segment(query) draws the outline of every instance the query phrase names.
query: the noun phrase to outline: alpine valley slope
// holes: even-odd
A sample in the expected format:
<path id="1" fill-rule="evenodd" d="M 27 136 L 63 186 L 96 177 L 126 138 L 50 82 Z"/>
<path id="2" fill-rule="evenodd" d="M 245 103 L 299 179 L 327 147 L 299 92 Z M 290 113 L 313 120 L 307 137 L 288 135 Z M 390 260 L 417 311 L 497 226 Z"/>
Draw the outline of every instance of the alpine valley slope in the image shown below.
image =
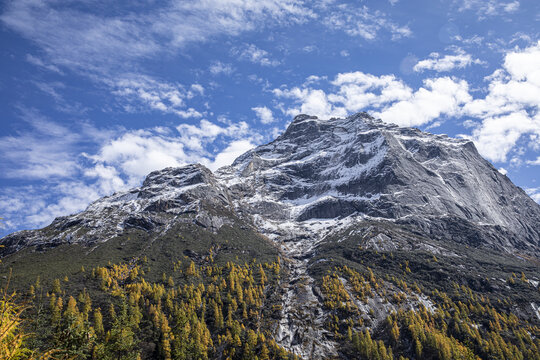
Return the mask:
<path id="1" fill-rule="evenodd" d="M 540 206 L 480 156 L 472 142 L 386 124 L 363 112 L 342 119 L 321 120 L 314 116 L 298 115 L 283 134 L 271 143 L 255 148 L 236 159 L 234 163 L 213 173 L 202 165 L 163 169 L 149 174 L 141 187 L 97 200 L 81 213 L 56 219 L 44 229 L 18 232 L 1 239 L 4 268 L 10 266 L 30 279 L 42 270 L 24 272 L 29 261 L 38 261 L 54 268 L 47 259 L 57 258 L 58 252 L 75 247 L 82 249 L 77 258 L 66 260 L 77 264 L 92 263 L 100 253 L 107 262 L 113 248 L 126 261 L 146 255 L 154 258 L 152 244 L 181 241 L 177 236 L 195 231 L 199 234 L 183 244 L 182 253 L 201 265 L 204 261 L 203 253 L 211 244 L 216 257 L 227 245 L 213 246 L 225 237 L 237 238 L 237 245 L 229 245 L 232 254 L 247 254 L 256 259 L 264 254 L 281 257 L 286 271 L 274 296 L 278 310 L 265 329 L 280 346 L 305 359 L 353 356 L 341 331 L 370 329 L 373 336 L 380 335 L 386 345 L 390 342 L 383 336 L 389 323 L 388 316 L 406 310 L 435 312 L 443 306 L 432 291 L 455 291 L 461 286 L 500 304 L 502 313 L 512 314 L 529 326 L 540 325 L 540 293 L 538 287 L 540 272 Z M 366 297 L 356 296 L 348 268 L 381 280 L 370 285 L 377 290 Z M 345 293 L 340 301 L 355 309 L 354 316 L 333 308 L 328 284 L 333 278 Z M 393 346 L 404 354 L 414 354 L 414 343 L 398 343 Z M 514 285 L 512 273 L 523 274 L 523 285 Z M 387 299 L 401 295 L 406 298 L 394 302 Z M 404 292 L 402 282 L 410 285 Z"/>

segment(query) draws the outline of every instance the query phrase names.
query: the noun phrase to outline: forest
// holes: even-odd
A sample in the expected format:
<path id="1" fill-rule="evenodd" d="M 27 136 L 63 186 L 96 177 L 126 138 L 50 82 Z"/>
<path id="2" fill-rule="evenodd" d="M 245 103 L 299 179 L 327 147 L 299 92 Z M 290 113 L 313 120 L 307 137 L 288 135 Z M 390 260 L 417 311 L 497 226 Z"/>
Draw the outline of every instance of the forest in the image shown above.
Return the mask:
<path id="1" fill-rule="evenodd" d="M 67 276 L 45 285 L 39 278 L 24 292 L 14 293 L 5 287 L 2 294 L 0 321 L 0 359 L 294 359 L 298 358 L 273 340 L 272 331 L 283 312 L 278 289 L 287 275 L 287 267 L 279 257 L 273 262 L 229 262 L 221 265 L 214 263 L 211 254 L 200 264 L 187 257 L 171 262 L 170 272 L 153 281 L 146 278 L 151 266 L 146 257 L 80 270 L 85 287 L 78 291 Z M 452 292 L 431 291 L 393 276 L 378 276 L 369 268 L 364 272 L 345 266 L 337 266 L 326 271 L 319 281 L 327 321 L 325 327 L 332 339 L 339 344 L 340 358 L 370 359 L 540 359 L 540 329 L 508 312 L 502 311 L 505 299 L 498 299 L 497 303 L 465 286 L 454 283 Z M 395 308 L 379 326 L 374 326 L 374 310 L 364 311 L 375 295 Z M 526 276 L 515 274 L 508 281 L 528 287 Z M 434 306 L 427 307 L 417 300 L 420 296 L 428 298 Z M 405 263 L 403 274 L 411 271 Z"/>

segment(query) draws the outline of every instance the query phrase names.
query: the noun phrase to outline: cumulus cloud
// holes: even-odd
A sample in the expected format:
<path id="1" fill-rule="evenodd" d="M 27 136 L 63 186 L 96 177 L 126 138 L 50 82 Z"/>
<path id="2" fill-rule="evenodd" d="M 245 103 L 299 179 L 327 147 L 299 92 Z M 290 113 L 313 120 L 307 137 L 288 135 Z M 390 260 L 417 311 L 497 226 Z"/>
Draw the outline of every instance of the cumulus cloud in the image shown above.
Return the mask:
<path id="1" fill-rule="evenodd" d="M 198 125 L 188 124 L 180 124 L 176 128 L 160 127 L 127 131 L 102 145 L 98 152 L 93 155 L 85 155 L 95 163 L 92 168 L 86 171 L 86 175 L 91 175 L 108 181 L 117 176 L 131 186 L 138 184 L 144 176 L 153 171 L 171 166 L 175 167 L 197 162 L 206 165 L 216 164 L 215 159 L 221 151 L 231 154 L 230 146 L 237 141 L 247 141 L 251 143 L 261 141 L 257 134 L 252 134 L 247 123 L 243 122 L 223 127 L 204 119 Z M 209 146 L 222 143 L 223 149 L 216 155 Z"/>
<path id="2" fill-rule="evenodd" d="M 516 49 L 506 54 L 503 66 L 485 80 L 489 81 L 487 95 L 483 98 L 475 99 L 464 105 L 464 114 L 482 119 L 482 123 L 475 128 L 471 137 L 476 143 L 484 156 L 493 161 L 506 161 L 508 155 L 522 137 L 528 134 L 540 136 L 540 66 L 540 41 L 536 44 L 522 50 Z"/>
<path id="3" fill-rule="evenodd" d="M 261 123 L 266 124 L 268 124 L 274 122 L 275 120 L 273 116 L 272 111 L 268 108 L 264 106 L 262 107 L 253 107 L 252 109 L 256 114 L 261 122 Z"/>
<path id="4" fill-rule="evenodd" d="M 457 49 L 455 54 L 451 55 L 446 55 L 442 57 L 439 53 L 435 52 L 430 54 L 428 58 L 420 61 L 413 67 L 413 70 L 417 72 L 421 72 L 425 70 L 432 70 L 438 72 L 447 72 L 456 69 L 461 69 L 476 64 L 481 65 L 486 63 L 478 59 L 474 59 L 471 55 L 466 53 L 461 49 Z"/>
<path id="5" fill-rule="evenodd" d="M 274 89 L 273 92 L 275 96 L 281 99 L 288 99 L 292 100 L 294 105 L 283 109 L 284 113 L 290 116 L 296 115 L 300 113 L 315 115 L 324 118 L 337 117 L 346 115 L 345 109 L 336 107 L 330 102 L 326 93 L 322 90 L 303 87 L 295 87 L 291 89 L 286 88 Z"/>
<path id="6" fill-rule="evenodd" d="M 469 93 L 467 81 L 446 77 L 442 78 L 430 79 L 424 80 L 424 86 L 412 93 L 410 97 L 392 104 L 375 113 L 384 121 L 400 125 L 409 126 L 425 125 L 442 116 L 458 116 L 461 110 L 460 106 L 473 99 Z"/>
<path id="7" fill-rule="evenodd" d="M 471 138 L 475 143 L 478 148 L 479 152 L 492 161 L 505 162 L 509 153 L 516 145 L 518 141 L 524 134 L 535 131 L 540 133 L 540 121 L 537 119 L 531 119 L 525 111 L 520 111 L 494 117 L 488 117 L 482 120 L 482 124 L 473 130 Z"/>
<path id="8" fill-rule="evenodd" d="M 342 116 L 363 110 L 370 110 L 385 121 L 405 126 L 423 125 L 442 115 L 454 115 L 458 113 L 460 105 L 470 100 L 467 82 L 449 78 L 426 79 L 424 86 L 414 91 L 401 80 L 392 75 L 375 76 L 361 72 L 339 73 L 331 83 L 333 91 L 327 92 L 305 86 L 301 87 L 275 89 L 274 94 L 280 98 L 292 99 L 297 105 L 287 109 L 286 113 L 290 115 L 305 113 L 316 115 L 325 118 Z"/>
<path id="9" fill-rule="evenodd" d="M 469 117 L 462 123 L 471 133 L 461 135 L 474 141 L 482 155 L 491 161 L 507 162 L 511 153 L 511 163 L 515 166 L 523 162 L 520 157 L 524 155 L 517 150 L 517 144 L 524 139 L 533 151 L 539 151 L 540 124 L 540 42 L 523 49 L 514 49 L 506 54 L 501 68 L 486 78 L 487 86 L 484 94 L 475 98 L 471 95 L 467 81 L 453 77 L 442 77 L 426 78 L 418 89 L 411 88 L 400 79 L 392 75 L 377 76 L 360 72 L 340 73 L 331 81 L 322 84 L 320 80 L 315 88 L 312 82 L 306 81 L 303 85 L 292 87 L 283 86 L 272 91 L 279 101 L 284 113 L 293 116 L 299 113 L 308 113 L 324 118 L 343 116 L 356 112 L 366 110 L 385 121 L 405 126 L 422 126 L 433 127 L 441 124 L 441 118 L 458 118 Z M 529 165 L 540 165 L 540 161 L 529 161 Z"/>
<path id="10" fill-rule="evenodd" d="M 221 126 L 204 119 L 198 125 L 188 124 L 182 124 L 174 128 L 160 127 L 128 131 L 102 145 L 97 153 L 86 156 L 94 162 L 93 168 L 87 170 L 86 175 L 93 175 L 101 180 L 114 181 L 115 177 L 119 177 L 131 186 L 136 186 L 149 172 L 172 166 L 180 166 L 196 162 L 212 167 L 227 165 L 226 161 L 233 161 L 232 156 L 236 154 L 241 150 L 261 141 L 261 137 L 250 129 L 247 123 L 243 122 L 226 126 Z M 121 181 L 116 183 L 121 186 Z"/>
<path id="11" fill-rule="evenodd" d="M 215 170 L 221 167 L 226 166 L 232 164 L 235 159 L 246 152 L 255 147 L 255 145 L 252 141 L 248 140 L 235 140 L 230 143 L 224 150 L 217 154 L 212 162 L 207 165 L 211 170 Z"/>

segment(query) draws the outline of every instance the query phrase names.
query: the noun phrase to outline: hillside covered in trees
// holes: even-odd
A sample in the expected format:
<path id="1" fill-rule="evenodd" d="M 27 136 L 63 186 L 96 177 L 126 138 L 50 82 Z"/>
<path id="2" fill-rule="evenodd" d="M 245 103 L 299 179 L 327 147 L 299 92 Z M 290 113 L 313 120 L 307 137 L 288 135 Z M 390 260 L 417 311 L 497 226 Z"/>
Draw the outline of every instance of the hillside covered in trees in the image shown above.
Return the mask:
<path id="1" fill-rule="evenodd" d="M 221 265 L 215 262 L 211 250 L 198 264 L 188 257 L 173 261 L 160 276 L 152 275 L 151 262 L 146 257 L 77 271 L 73 280 L 66 276 L 45 283 L 38 278 L 26 290 L 11 298 L 9 304 L 3 299 L 2 330 L 15 317 L 20 318 L 7 336 L 1 338 L 5 359 L 41 358 L 68 359 L 296 359 L 295 355 L 277 344 L 272 335 L 282 310 L 280 289 L 287 276 L 287 267 L 278 256 L 273 262 L 245 261 L 229 261 Z M 319 281 L 325 312 L 325 326 L 339 346 L 339 358 L 362 359 L 540 359 L 540 328 L 513 314 L 510 300 L 482 294 L 466 286 L 452 283 L 449 292 L 432 291 L 406 279 L 413 270 L 404 262 L 401 276 L 382 276 L 369 268 L 364 271 L 345 266 L 329 267 Z M 396 308 L 376 327 L 376 308 L 369 306 L 374 297 Z M 507 282 L 516 289 L 532 287 L 524 274 L 514 274 Z M 9 356 L 5 349 L 16 342 L 22 350 L 19 355 Z M 419 297 L 427 300 L 412 305 Z"/>

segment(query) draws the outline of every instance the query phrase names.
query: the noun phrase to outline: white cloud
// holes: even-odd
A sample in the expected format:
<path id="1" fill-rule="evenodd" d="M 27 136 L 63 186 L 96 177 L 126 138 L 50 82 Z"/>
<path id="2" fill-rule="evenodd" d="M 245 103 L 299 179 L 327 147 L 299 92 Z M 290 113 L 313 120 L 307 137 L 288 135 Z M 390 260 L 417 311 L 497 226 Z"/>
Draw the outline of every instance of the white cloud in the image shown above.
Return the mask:
<path id="1" fill-rule="evenodd" d="M 264 107 L 255 107 L 251 108 L 257 115 L 260 120 L 262 124 L 268 124 L 274 122 L 275 120 L 273 116 L 272 112 L 269 108 L 262 106 Z"/>
<path id="2" fill-rule="evenodd" d="M 86 172 L 87 176 L 93 175 L 101 180 L 111 181 L 111 189 L 115 184 L 122 185 L 115 178 L 119 176 L 131 186 L 138 184 L 146 175 L 152 171 L 171 166 L 181 166 L 186 164 L 198 162 L 207 166 L 221 164 L 240 149 L 242 145 L 258 143 L 262 140 L 258 134 L 253 132 L 245 122 L 230 125 L 223 127 L 204 119 L 198 125 L 182 124 L 173 129 L 160 127 L 128 131 L 104 144 L 96 154 L 87 156 L 94 161 L 94 167 Z M 218 144 L 223 144 L 223 149 L 216 156 L 210 149 Z"/>
<path id="3" fill-rule="evenodd" d="M 97 154 L 90 157 L 95 163 L 99 170 L 94 169 L 86 174 L 107 178 L 110 178 L 111 172 L 102 171 L 108 169 L 112 166 L 120 172 L 126 175 L 131 182 L 141 178 L 150 172 L 159 169 L 170 166 L 179 166 L 185 164 L 189 157 L 184 150 L 184 145 L 182 142 L 162 134 L 154 129 L 140 130 L 128 132 L 119 137 L 112 140 L 101 148 Z M 201 160 L 196 158 L 195 161 Z"/>
<path id="4" fill-rule="evenodd" d="M 226 166 L 232 164 L 235 159 L 249 150 L 256 146 L 249 140 L 235 140 L 228 145 L 225 149 L 215 156 L 214 161 L 207 165 L 211 170 L 215 170 L 221 167 Z"/>
<path id="5" fill-rule="evenodd" d="M 291 99 L 298 105 L 285 110 L 290 115 L 305 113 L 314 115 L 324 118 L 337 117 L 372 108 L 374 115 L 379 116 L 385 121 L 405 126 L 423 125 L 442 115 L 454 115 L 460 112 L 460 105 L 470 100 L 468 92 L 468 86 L 466 82 L 450 78 L 427 79 L 424 83 L 424 87 L 414 91 L 399 79 L 392 75 L 375 76 L 361 72 L 339 73 L 331 83 L 336 90 L 328 93 L 320 89 L 302 87 L 275 89 L 274 93 L 277 97 Z"/>
<path id="6" fill-rule="evenodd" d="M 487 86 L 484 96 L 474 97 L 470 94 L 468 81 L 452 77 L 440 77 L 424 79 L 422 87 L 414 90 L 393 75 L 377 76 L 360 72 L 354 72 L 338 74 L 333 81 L 326 84 L 318 82 L 318 88 L 313 87 L 313 82 L 307 82 L 302 85 L 290 88 L 283 86 L 273 91 L 274 95 L 280 100 L 279 106 L 284 113 L 293 116 L 299 113 L 305 113 L 327 118 L 346 115 L 360 111 L 366 110 L 385 121 L 405 126 L 424 126 L 433 127 L 441 124 L 441 118 L 448 117 L 460 118 L 469 117 L 463 123 L 471 132 L 462 136 L 473 140 L 481 154 L 491 161 L 502 162 L 510 161 L 512 166 L 519 166 L 522 162 L 523 152 L 518 150 L 518 143 L 524 139 L 528 147 L 533 151 L 539 151 L 540 122 L 540 42 L 524 49 L 516 49 L 506 53 L 502 67 L 486 78 Z M 535 160 L 528 164 L 538 164 Z"/>
<path id="7" fill-rule="evenodd" d="M 527 162 L 528 164 L 533 165 L 540 165 L 540 156 L 535 160 L 531 160 Z"/>
<path id="8" fill-rule="evenodd" d="M 446 55 L 441 58 L 440 54 L 435 52 L 430 54 L 429 58 L 420 61 L 413 67 L 414 71 L 419 72 L 426 70 L 433 70 L 437 72 L 447 72 L 456 69 L 462 69 L 469 66 L 476 64 L 481 65 L 486 63 L 478 59 L 473 59 L 471 55 L 466 53 L 462 49 L 457 49 L 455 55 Z"/>
<path id="9" fill-rule="evenodd" d="M 26 186 L 22 187 L 3 188 L 0 192 L 0 206 L 4 211 L 3 216 L 7 219 L 5 228 L 9 229 L 18 227 L 22 225 L 29 227 L 41 227 L 47 225 L 56 217 L 71 214 L 85 209 L 89 203 L 99 197 L 99 193 L 93 186 L 89 186 L 79 181 L 70 181 L 58 185 Z"/>
<path id="10" fill-rule="evenodd" d="M 327 78 L 310 76 L 303 86 L 290 89 L 284 88 L 274 90 L 274 95 L 280 98 L 292 99 L 298 106 L 287 109 L 286 113 L 290 115 L 301 113 L 316 115 L 322 118 L 345 116 L 349 113 L 358 111 L 371 106 L 378 107 L 393 101 L 409 98 L 412 94 L 412 90 L 402 82 L 391 75 L 379 77 L 361 72 L 339 73 L 331 83 L 337 91 L 328 93 L 322 90 L 308 87 L 316 81 L 310 79 L 315 79 L 319 82 Z"/>
<path id="11" fill-rule="evenodd" d="M 77 131 L 52 122 L 33 109 L 20 109 L 21 120 L 30 126 L 28 131 L 13 135 L 0 137 L 0 152 L 1 156 L 0 169 L 3 177 L 16 178 L 48 179 L 56 177 L 63 177 L 70 176 L 76 173 L 79 167 L 77 158 L 73 153 L 73 147 L 84 139 L 81 133 L 85 131 L 85 127 L 81 125 Z"/>
<path id="12" fill-rule="evenodd" d="M 479 152 L 492 161 L 503 162 L 507 161 L 507 156 L 516 145 L 519 139 L 525 134 L 532 131 L 538 131 L 540 134 L 540 122 L 529 117 L 527 113 L 523 111 L 519 111 L 495 117 L 489 117 L 485 118 L 480 126 L 473 130 L 471 138 L 475 143 L 478 148 Z"/>
<path id="13" fill-rule="evenodd" d="M 56 66 L 52 64 L 47 64 L 41 59 L 30 54 L 26 54 L 26 61 L 34 65 L 45 69 L 59 74 L 63 74 L 63 72 Z"/>
<path id="14" fill-rule="evenodd" d="M 229 75 L 233 73 L 234 69 L 231 64 L 227 64 L 223 63 L 220 61 L 216 61 L 211 65 L 209 69 L 211 73 L 215 75 L 222 74 Z"/>
<path id="15" fill-rule="evenodd" d="M 87 176 L 91 175 L 115 183 L 115 177 L 119 176 L 127 181 L 129 185 L 133 186 L 140 182 L 144 176 L 153 171 L 168 167 L 175 167 L 197 162 L 207 165 L 213 164 L 215 156 L 209 149 L 210 145 L 214 145 L 219 141 L 224 142 L 226 148 L 236 141 L 246 141 L 250 142 L 261 141 L 257 134 L 252 134 L 247 123 L 243 122 L 222 127 L 204 119 L 198 125 L 182 124 L 173 129 L 160 127 L 128 131 L 104 144 L 96 154 L 87 156 L 95 163 L 95 167 L 86 171 Z M 227 153 L 231 153 L 231 148 Z"/>
<path id="16" fill-rule="evenodd" d="M 387 103 L 408 98 L 412 96 L 412 90 L 400 80 L 398 80 L 395 76 L 391 75 L 376 76 L 357 71 L 357 72 L 342 73 L 337 75 L 335 80 L 330 83 L 339 89 L 336 94 L 329 95 L 329 98 L 334 102 L 342 103 L 347 111 L 358 111 L 369 106 L 379 107 Z"/>
<path id="17" fill-rule="evenodd" d="M 366 6 L 355 6 L 347 4 L 339 4 L 323 17 L 323 23 L 331 29 L 344 31 L 348 35 L 356 37 L 360 37 L 368 41 L 372 41 L 379 37 L 381 32 L 385 32 L 390 34 L 393 41 L 412 36 L 412 32 L 407 25 L 399 25 L 390 20 L 386 14 L 378 10 L 372 11 Z"/>
<path id="18" fill-rule="evenodd" d="M 473 131 L 472 138 L 484 156 L 493 161 L 506 161 L 508 155 L 524 135 L 540 135 L 540 65 L 540 41 L 538 43 L 522 50 L 517 49 L 506 54 L 502 68 L 494 72 L 492 76 L 485 78 L 489 82 L 487 95 L 483 98 L 474 100 L 466 104 L 463 110 L 465 114 L 482 119 L 482 123 Z"/>
<path id="19" fill-rule="evenodd" d="M 273 92 L 276 97 L 283 98 L 292 99 L 295 104 L 300 105 L 295 107 L 290 107 L 284 110 L 285 113 L 291 116 L 301 113 L 314 115 L 325 118 L 344 116 L 347 114 L 344 108 L 334 106 L 329 100 L 327 95 L 323 90 L 317 89 L 295 87 L 291 89 L 274 89 Z"/>
<path id="20" fill-rule="evenodd" d="M 153 89 L 137 86 L 119 89 L 126 80 L 123 74 L 126 68 L 140 69 L 140 63 L 150 58 L 169 55 L 184 51 L 186 45 L 196 42 L 203 42 L 220 37 L 237 35 L 273 24 L 289 24 L 302 22 L 315 16 L 314 12 L 304 7 L 302 0 L 271 0 L 249 1 L 226 0 L 214 1 L 203 0 L 163 2 L 151 10 L 138 11 L 129 6 L 123 11 L 117 11 L 104 15 L 92 7 L 80 6 L 73 2 L 51 2 L 36 0 L 21 0 L 7 3 L 0 17 L 2 25 L 18 33 L 38 46 L 43 54 L 42 59 L 29 54 L 25 59 L 33 64 L 52 71 L 60 72 L 66 68 L 88 77 L 101 85 L 105 83 L 118 95 L 127 95 L 131 101 L 138 99 L 137 105 L 127 104 L 124 109 L 131 111 L 145 110 L 138 105 L 145 104 L 152 109 L 169 113 L 175 113 L 182 118 L 201 117 L 201 111 L 188 107 L 179 109 L 178 104 L 182 97 L 174 94 L 175 90 Z M 275 65 L 277 61 L 255 52 L 251 59 L 265 65 Z M 219 71 L 219 67 L 213 66 L 210 70 Z M 96 9 L 104 8 L 101 3 Z M 229 71 L 225 66 L 221 71 Z M 178 84 L 168 84 L 174 87 Z"/>
<path id="21" fill-rule="evenodd" d="M 276 0 L 244 1 L 229 0 L 213 1 L 200 0 L 196 1 L 179 1 L 167 2 L 149 12 L 134 13 L 132 9 L 128 7 L 125 12 L 107 16 L 101 16 L 95 13 L 83 10 L 71 2 L 53 3 L 36 0 L 21 0 L 8 4 L 0 18 L 4 25 L 33 41 L 45 51 L 49 61 L 56 65 L 68 66 L 86 72 L 106 68 L 124 68 L 125 62 L 155 56 L 172 51 L 177 51 L 189 43 L 198 42 L 225 35 L 237 35 L 243 32 L 253 30 L 270 23 L 295 23 L 304 21 L 314 16 L 313 12 L 303 6 L 300 0 Z"/>
<path id="22" fill-rule="evenodd" d="M 240 59 L 246 60 L 264 66 L 276 66 L 280 64 L 279 60 L 271 59 L 268 52 L 264 50 L 259 48 L 253 44 L 250 44 L 242 49 L 233 49 L 233 54 L 238 55 Z"/>
<path id="23" fill-rule="evenodd" d="M 167 113 L 175 114 L 182 118 L 188 118 L 192 117 L 199 118 L 203 116 L 200 112 L 192 108 L 186 106 L 185 100 L 190 99 L 197 95 L 204 95 L 204 88 L 198 84 L 191 85 L 190 90 L 186 90 L 183 85 L 161 81 L 148 76 L 132 74 L 125 74 L 112 79 L 108 80 L 108 84 L 113 90 L 113 94 L 117 96 L 123 103 L 124 109 L 131 111 L 144 109 L 136 108 L 137 104 L 142 104 L 151 109 Z"/>
<path id="24" fill-rule="evenodd" d="M 525 190 L 531 198 L 535 201 L 540 204 L 540 188 L 527 188 Z"/>
<path id="25" fill-rule="evenodd" d="M 481 20 L 487 17 L 494 16 L 500 16 L 505 15 L 510 13 L 514 13 L 519 10 L 520 4 L 518 0 L 511 1 L 491 0 L 454 0 L 454 2 L 458 7 L 458 11 L 474 11 L 478 15 Z"/>
<path id="26" fill-rule="evenodd" d="M 460 115 L 462 105 L 468 102 L 472 99 L 468 90 L 468 85 L 466 81 L 445 77 L 444 78 L 428 79 L 424 81 L 424 86 L 416 91 L 408 98 L 392 104 L 380 111 L 375 113 L 384 121 L 404 126 L 409 126 L 424 125 L 442 116 L 455 116 Z"/>
<path id="27" fill-rule="evenodd" d="M 62 93 L 67 91 L 64 83 L 60 82 L 52 82 L 32 81 L 32 84 L 36 86 L 39 90 L 53 98 L 55 103 L 55 107 L 57 110 L 65 113 L 81 115 L 87 112 L 88 108 L 84 107 L 81 103 L 71 100 L 72 101 L 67 101 L 62 94 Z"/>
<path id="28" fill-rule="evenodd" d="M 315 45 L 308 45 L 304 47 L 303 46 L 302 50 L 307 53 L 311 53 L 318 50 L 318 47 Z"/>
<path id="29" fill-rule="evenodd" d="M 198 162 L 207 165 L 213 164 L 216 157 L 210 149 L 211 145 L 216 145 L 220 142 L 224 144 L 225 152 L 230 153 L 239 146 L 231 148 L 229 147 L 237 141 L 260 142 L 260 136 L 250 130 L 248 124 L 243 122 L 222 127 L 204 119 L 198 125 L 182 124 L 175 129 L 160 127 L 128 131 L 102 145 L 97 153 L 93 155 L 86 156 L 94 162 L 93 167 L 86 170 L 85 175 L 96 177 L 103 181 L 107 181 L 111 189 L 116 185 L 122 185 L 118 178 L 124 179 L 129 186 L 135 186 L 150 172 L 171 166 L 181 166 L 186 164 Z"/>

